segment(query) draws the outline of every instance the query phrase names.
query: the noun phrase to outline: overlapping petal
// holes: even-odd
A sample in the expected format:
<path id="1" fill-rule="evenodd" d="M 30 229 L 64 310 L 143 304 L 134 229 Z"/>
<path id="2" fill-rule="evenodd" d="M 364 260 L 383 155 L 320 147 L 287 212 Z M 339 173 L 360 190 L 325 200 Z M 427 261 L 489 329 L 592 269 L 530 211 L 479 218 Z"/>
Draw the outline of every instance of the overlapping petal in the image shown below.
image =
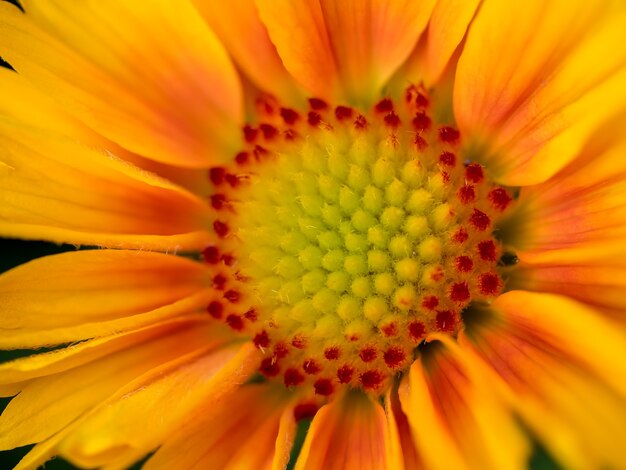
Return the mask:
<path id="1" fill-rule="evenodd" d="M 625 433 L 626 413 L 626 390 L 623 379 L 626 374 L 623 358 L 626 353 L 626 342 L 623 333 L 587 307 L 559 296 L 514 291 L 503 295 L 494 302 L 492 309 L 478 313 L 481 321 L 472 322 L 460 340 L 466 352 L 473 351 L 491 366 L 499 379 L 498 387 L 507 390 L 520 415 L 554 455 L 570 468 L 582 468 L 623 467 L 626 460 L 619 438 Z"/>
<path id="2" fill-rule="evenodd" d="M 26 0 L 22 3 L 26 11 L 25 15 L 8 3 L 0 2 L 0 54 L 36 86 L 50 94 L 91 127 L 129 150 L 159 161 L 181 166 L 203 167 L 231 158 L 231 152 L 237 149 L 239 119 L 242 115 L 242 97 L 237 75 L 221 44 L 186 0 L 178 2 L 174 10 L 168 1 L 111 3 Z"/>
<path id="3" fill-rule="evenodd" d="M 3 314 L 0 319 L 1 345 L 5 348 L 30 348 L 76 341 L 139 327 L 153 322 L 203 309 L 210 298 L 207 287 L 210 277 L 203 265 L 184 258 L 149 252 L 105 250 L 73 252 L 38 259 L 0 275 L 0 294 L 3 300 Z"/>
<path id="4" fill-rule="evenodd" d="M 479 366 L 463 355 L 454 342 L 447 337 L 440 336 L 437 341 L 432 342 L 422 358 L 413 364 L 399 391 L 403 410 L 407 417 L 413 433 L 415 445 L 427 469 L 445 469 L 452 468 L 465 469 L 482 468 L 487 469 L 514 468 L 525 469 L 529 451 L 525 438 L 513 419 L 506 403 L 494 392 L 487 377 Z"/>
<path id="5" fill-rule="evenodd" d="M 314 417 L 296 465 L 296 470 L 338 470 L 348 468 L 357 468 L 365 470 L 381 470 L 389 468 L 390 451 L 387 447 L 389 443 L 388 424 L 382 407 L 370 397 L 359 392 L 349 392 L 321 408 Z"/>
<path id="6" fill-rule="evenodd" d="M 362 106 L 370 106 L 386 81 L 408 56 L 413 49 L 420 34 L 425 29 L 435 1 L 417 2 L 398 0 L 385 2 L 348 0 L 339 2 L 321 0 L 276 1 L 256 0 L 260 15 L 287 69 L 299 83 L 316 96 Z"/>
<path id="7" fill-rule="evenodd" d="M 626 50 L 615 45 L 622 42 L 626 19 L 626 12 L 622 2 L 536 1 L 515 4 L 490 0 L 485 0 L 471 28 L 459 62 L 455 83 L 454 100 L 455 115 L 473 158 L 484 160 L 500 182 L 512 185 L 525 185 L 544 181 L 573 159 L 591 133 L 608 118 L 623 110 L 626 91 L 623 86 L 626 75 Z"/>

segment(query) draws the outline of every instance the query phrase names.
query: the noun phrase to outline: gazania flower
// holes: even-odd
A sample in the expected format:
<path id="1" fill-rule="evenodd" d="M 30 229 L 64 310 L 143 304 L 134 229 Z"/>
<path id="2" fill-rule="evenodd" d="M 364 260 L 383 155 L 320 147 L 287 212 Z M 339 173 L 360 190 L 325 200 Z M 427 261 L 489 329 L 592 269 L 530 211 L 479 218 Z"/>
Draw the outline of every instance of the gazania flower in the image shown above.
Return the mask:
<path id="1" fill-rule="evenodd" d="M 0 347 L 31 352 L 0 366 L 0 392 L 12 399 L 0 417 L 0 449 L 35 444 L 17 467 L 34 468 L 57 455 L 82 468 L 125 468 L 149 455 L 144 468 L 315 469 L 479 469 L 526 468 L 536 441 L 567 468 L 624 468 L 626 427 L 625 252 L 626 13 L 623 2 L 395 0 L 120 1 L 21 0 L 22 8 L 0 2 L 0 54 L 14 69 L 0 69 L 0 233 L 5 236 L 87 246 L 93 248 L 36 259 L 0 276 Z"/>

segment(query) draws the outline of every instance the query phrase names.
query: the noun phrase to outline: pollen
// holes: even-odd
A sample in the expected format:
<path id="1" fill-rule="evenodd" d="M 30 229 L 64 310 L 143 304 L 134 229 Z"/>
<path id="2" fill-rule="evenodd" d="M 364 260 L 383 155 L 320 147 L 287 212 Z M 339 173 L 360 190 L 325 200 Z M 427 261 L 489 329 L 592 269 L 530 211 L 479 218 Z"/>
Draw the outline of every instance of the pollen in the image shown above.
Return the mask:
<path id="1" fill-rule="evenodd" d="M 341 104 L 334 106 L 318 98 L 309 99 L 308 109 L 292 109 L 276 105 L 260 107 L 260 120 L 241 129 L 246 146 L 234 155 L 232 166 L 211 168 L 207 176 L 214 190 L 208 198 L 215 212 L 213 227 L 216 242 L 201 253 L 212 273 L 214 298 L 207 304 L 207 314 L 239 334 L 248 336 L 261 353 L 259 370 L 266 378 L 324 399 L 345 387 L 360 388 L 369 393 L 381 394 L 409 367 L 416 350 L 433 332 L 455 336 L 462 326 L 462 312 L 471 302 L 490 302 L 505 286 L 498 262 L 504 250 L 494 235 L 499 221 L 515 202 L 509 190 L 490 181 L 488 172 L 477 162 L 467 162 L 462 150 L 463 137 L 454 125 L 439 122 L 429 112 L 431 98 L 423 87 L 410 86 L 404 100 L 383 99 L 366 111 Z"/>

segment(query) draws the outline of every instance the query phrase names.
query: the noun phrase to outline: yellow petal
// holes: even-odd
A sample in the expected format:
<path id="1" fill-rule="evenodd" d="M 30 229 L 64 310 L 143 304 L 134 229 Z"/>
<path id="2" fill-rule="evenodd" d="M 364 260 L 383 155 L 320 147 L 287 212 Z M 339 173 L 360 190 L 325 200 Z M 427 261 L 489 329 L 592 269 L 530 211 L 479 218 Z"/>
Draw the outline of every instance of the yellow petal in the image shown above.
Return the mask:
<path id="1" fill-rule="evenodd" d="M 197 322 L 173 326 L 150 339 L 94 361 L 56 374 L 30 380 L 22 388 L 21 393 L 11 401 L 0 418 L 0 449 L 5 450 L 41 441 L 48 438 L 68 425 L 82 414 L 101 403 L 117 390 L 153 368 L 187 354 L 205 349 L 218 342 L 220 338 L 212 337 L 210 324 Z"/>
<path id="2" fill-rule="evenodd" d="M 60 454 L 75 464 L 86 467 L 100 466 L 123 459 L 126 454 L 135 455 L 139 452 L 147 453 L 161 444 L 186 421 L 192 418 L 196 410 L 209 402 L 216 407 L 258 367 L 257 351 L 250 343 L 242 347 L 236 344 L 225 348 L 219 348 L 213 351 L 209 350 L 201 357 L 188 355 L 151 371 L 116 392 L 106 404 L 94 410 L 72 429 L 59 445 Z"/>
<path id="3" fill-rule="evenodd" d="M 438 81 L 456 49 L 462 41 L 479 4 L 479 0 L 439 0 L 434 8 L 427 31 L 427 44 L 425 54 L 425 80 L 427 84 L 433 84 Z"/>
<path id="4" fill-rule="evenodd" d="M 205 167 L 231 158 L 239 136 L 238 125 L 241 118 L 241 91 L 236 72 L 220 43 L 187 1 L 179 1 L 174 9 L 167 0 L 149 2 L 81 3 L 77 5 L 67 0 L 46 1 L 28 0 L 22 3 L 27 13 L 23 14 L 5 2 L 0 3 L 0 54 L 34 84 L 56 98 L 91 127 L 129 150 L 159 161 L 190 167 Z"/>
<path id="5" fill-rule="evenodd" d="M 400 401 L 411 426 L 416 446 L 426 468 L 439 469 L 473 469 L 525 468 L 529 450 L 528 446 L 510 411 L 493 390 L 489 379 L 476 364 L 462 355 L 455 343 L 447 337 L 442 336 L 430 344 L 426 355 L 412 365 L 408 376 L 404 379 L 400 389 Z"/>
<path id="6" fill-rule="evenodd" d="M 260 20 L 254 0 L 240 0 L 236 2 L 222 2 L 218 0 L 193 0 L 194 4 L 205 20 L 222 42 L 235 61 L 248 77 L 260 88 L 292 105 L 297 104 L 301 99 L 301 93 L 292 77 L 285 68 L 263 24 Z"/>
<path id="7" fill-rule="evenodd" d="M 307 89 L 318 97 L 364 106 L 371 105 L 385 83 L 411 52 L 428 21 L 434 1 L 416 2 L 405 0 L 396 0 L 385 2 L 306 0 L 291 1 L 257 0 L 260 14 L 287 70 Z"/>
<path id="8" fill-rule="evenodd" d="M 208 404 L 196 412 L 194 417 L 170 437 L 162 447 L 149 459 L 144 468 L 148 470 L 177 468 L 194 469 L 269 469 L 271 465 L 276 437 L 283 412 L 291 399 L 284 389 L 267 384 L 243 385 L 235 390 L 216 406 Z"/>
<path id="9" fill-rule="evenodd" d="M 202 322 L 208 320 L 205 314 L 183 316 L 168 320 L 136 330 L 113 334 L 100 338 L 84 341 L 80 343 L 66 347 L 17 359 L 0 364 L 0 384 L 16 384 L 18 392 L 27 380 L 63 372 L 112 354 L 122 349 L 128 348 L 140 342 L 148 341 L 155 337 L 176 329 L 183 325 Z M 224 332 L 227 337 L 228 332 Z"/>
<path id="10" fill-rule="evenodd" d="M 570 161 L 580 149 L 589 135 L 604 121 L 622 109 L 626 90 L 623 85 L 626 74 L 626 49 L 614 46 L 621 43 L 626 22 L 626 13 L 623 2 L 545 1 L 539 0 L 512 4 L 491 0 L 485 0 L 482 5 L 469 33 L 458 67 L 454 95 L 454 108 L 459 126 L 471 151 L 487 162 L 499 181 L 512 185 L 525 185 L 544 181 Z"/>
<path id="11" fill-rule="evenodd" d="M 387 459 L 389 453 L 386 447 L 389 442 L 387 422 L 382 407 L 368 396 L 359 392 L 347 392 L 319 410 L 313 419 L 296 465 L 296 470 L 338 470 L 342 469 L 383 470 L 390 468 Z"/>
<path id="12" fill-rule="evenodd" d="M 168 249 L 199 249 L 207 244 L 210 235 L 205 231 L 211 226 L 210 210 L 206 202 L 179 187 L 119 160 L 106 152 L 88 148 L 72 140 L 54 136 L 43 130 L 27 127 L 20 123 L 0 117 L 0 150 L 0 182 L 2 189 L 0 196 L 0 233 L 6 236 L 40 239 L 81 244 L 95 244 L 125 247 Z"/>
<path id="13" fill-rule="evenodd" d="M 0 295 L 3 300 L 0 321 L 0 345 L 5 348 L 18 348 L 39 347 L 90 338 L 145 325 L 147 320 L 191 312 L 206 305 L 209 295 L 204 289 L 209 285 L 209 275 L 203 265 L 184 258 L 155 253 L 109 250 L 91 250 L 59 254 L 37 259 L 0 275 Z M 148 316 L 140 314 L 155 312 Z"/>
<path id="14" fill-rule="evenodd" d="M 210 189 L 209 180 L 203 172 L 192 169 L 176 167 L 144 158 L 123 148 L 89 128 L 78 119 L 70 114 L 48 94 L 32 85 L 25 77 L 6 68 L 0 68 L 0 88 L 5 96 L 11 98 L 0 100 L 0 115 L 9 117 L 28 126 L 44 129 L 50 133 L 78 141 L 92 148 L 105 149 L 109 152 L 144 169 L 191 189 L 196 193 L 207 194 Z"/>
<path id="15" fill-rule="evenodd" d="M 497 299 L 488 315 L 460 336 L 460 341 L 467 354 L 473 352 L 491 366 L 499 381 L 498 387 L 508 390 L 519 415 L 555 457 L 562 461 L 567 468 L 581 469 L 592 468 L 622 468 L 626 462 L 626 455 L 621 444 L 621 437 L 626 431 L 626 402 L 623 359 L 626 346 L 623 332 L 618 331 L 594 312 L 572 301 L 556 296 L 518 292 L 510 292 Z"/>

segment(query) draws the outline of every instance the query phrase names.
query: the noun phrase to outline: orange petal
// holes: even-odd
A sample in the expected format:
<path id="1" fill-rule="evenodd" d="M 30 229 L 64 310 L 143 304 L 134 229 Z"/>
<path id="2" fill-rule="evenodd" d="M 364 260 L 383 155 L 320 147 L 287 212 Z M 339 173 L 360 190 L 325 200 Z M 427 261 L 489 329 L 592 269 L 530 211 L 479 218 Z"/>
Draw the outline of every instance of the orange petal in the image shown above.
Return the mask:
<path id="1" fill-rule="evenodd" d="M 197 412 L 195 416 L 180 429 L 167 439 L 166 443 L 149 459 L 144 468 L 148 470 L 177 468 L 194 469 L 210 468 L 235 470 L 240 469 L 270 469 L 283 409 L 287 407 L 290 398 L 284 389 L 265 384 L 245 385 L 236 390 L 216 405 L 206 406 Z"/>
<path id="2" fill-rule="evenodd" d="M 508 185 L 525 185 L 544 181 L 570 161 L 580 149 L 589 135 L 603 122 L 623 108 L 626 92 L 623 84 L 626 77 L 626 49 L 614 46 L 621 43 L 626 22 L 626 13 L 623 2 L 606 3 L 562 0 L 547 2 L 541 0 L 512 4 L 491 0 L 485 0 L 471 28 L 458 66 L 454 96 L 454 109 L 461 132 L 466 136 L 469 151 L 481 155 L 499 180 Z"/>
<path id="3" fill-rule="evenodd" d="M 295 106 L 301 99 L 301 93 L 292 77 L 285 68 L 259 16 L 254 0 L 240 0 L 236 2 L 222 2 L 218 0 L 193 0 L 194 4 L 205 20 L 222 42 L 237 64 L 252 81 L 260 88 L 288 103 Z"/>
<path id="4" fill-rule="evenodd" d="M 150 160 L 128 151 L 89 128 L 78 119 L 72 116 L 55 101 L 53 97 L 29 83 L 25 77 L 6 68 L 0 67 L 0 88 L 8 99 L 0 100 L 0 115 L 9 117 L 28 126 L 44 129 L 49 133 L 75 140 L 89 147 L 105 150 L 144 169 L 191 189 L 196 193 L 207 194 L 210 189 L 210 183 L 204 172 L 193 169 L 176 167 Z"/>
<path id="5" fill-rule="evenodd" d="M 425 80 L 427 84 L 433 84 L 438 81 L 456 49 L 462 41 L 479 4 L 480 0 L 439 0 L 434 9 L 428 26 L 425 65 Z"/>
<path id="6" fill-rule="evenodd" d="M 0 294 L 4 311 L 0 319 L 0 345 L 5 348 L 20 348 L 37 347 L 105 335 L 146 324 L 140 314 L 162 310 L 161 315 L 152 315 L 152 319 L 167 317 L 166 312 L 171 315 L 192 312 L 206 304 L 208 295 L 198 296 L 209 284 L 209 274 L 202 265 L 184 258 L 155 253 L 109 250 L 91 250 L 59 254 L 37 259 L 0 275 Z M 183 302 L 177 309 L 176 302 Z"/>
<path id="7" fill-rule="evenodd" d="M 429 18 L 434 2 L 414 2 L 407 0 L 396 0 L 385 2 L 365 2 L 353 0 L 338 2 L 322 0 L 277 1 L 257 0 L 260 14 L 287 70 L 306 88 L 321 98 L 343 101 L 368 107 L 378 97 L 383 85 L 408 56 L 415 45 Z"/>
<path id="8" fill-rule="evenodd" d="M 419 457 L 413 441 L 413 436 L 408 419 L 402 410 L 397 390 L 390 389 L 385 396 L 385 409 L 388 422 L 389 432 L 389 442 L 388 447 L 389 455 L 388 459 L 390 468 L 401 470 L 404 469 L 408 470 L 413 469 L 423 468 L 424 466 Z"/>
<path id="9" fill-rule="evenodd" d="M 207 231 L 211 224 L 210 209 L 205 201 L 175 185 L 121 161 L 105 151 L 93 150 L 70 139 L 51 135 L 45 130 L 31 128 L 9 119 L 0 119 L 0 129 L 2 154 L 0 158 L 0 181 L 2 185 L 0 212 L 0 232 L 5 236 L 47 240 L 80 244 L 93 244 L 150 249 L 199 249 L 206 245 L 210 237 Z"/>
<path id="10" fill-rule="evenodd" d="M 204 167 L 230 159 L 236 148 L 239 135 L 238 127 L 242 114 L 241 91 L 236 72 L 220 43 L 188 2 L 178 2 L 174 9 L 167 0 L 105 4 L 99 2 L 76 5 L 68 0 L 45 1 L 27 0 L 22 2 L 27 14 L 22 14 L 14 7 L 4 2 L 0 3 L 0 54 L 35 85 L 56 98 L 91 127 L 129 150 L 159 161 L 187 167 Z"/>
<path id="11" fill-rule="evenodd" d="M 382 407 L 368 396 L 359 392 L 347 392 L 319 410 L 313 419 L 296 465 L 296 470 L 338 470 L 342 469 L 383 470 L 389 468 L 388 457 L 390 453 L 387 447 L 389 443 L 388 426 Z"/>
<path id="12" fill-rule="evenodd" d="M 454 342 L 447 337 L 441 337 L 431 343 L 422 358 L 413 364 L 400 389 L 400 401 L 411 426 L 416 446 L 426 468 L 439 469 L 460 469 L 479 468 L 483 469 L 526 468 L 529 448 L 511 413 L 492 389 L 492 383 L 476 363 L 463 356 Z"/>
<path id="13" fill-rule="evenodd" d="M 125 460 L 126 454 L 134 458 L 139 453 L 147 453 L 166 441 L 170 435 L 194 415 L 199 408 L 209 402 L 216 406 L 246 379 L 255 369 L 258 364 L 255 358 L 258 352 L 252 345 L 226 347 L 208 351 L 200 356 L 188 355 L 150 371 L 116 392 L 107 402 L 105 406 L 100 406 L 75 425 L 58 446 L 61 455 L 79 466 L 92 467 Z"/>
<path id="14" fill-rule="evenodd" d="M 9 404 L 0 418 L 0 449 L 4 450 L 42 441 L 64 428 L 81 415 L 105 400 L 114 392 L 148 371 L 176 358 L 216 345 L 220 339 L 211 334 L 210 323 L 188 322 L 185 324 L 171 325 L 167 328 L 160 327 L 157 335 L 144 341 L 99 359 L 59 373 L 29 380 L 21 388 L 21 392 Z"/>
<path id="15" fill-rule="evenodd" d="M 588 308 L 558 296 L 513 291 L 503 295 L 495 301 L 490 312 L 483 312 L 484 318 L 475 320 L 459 340 L 468 353 L 474 352 L 491 366 L 499 380 L 498 386 L 508 390 L 519 413 L 526 423 L 538 436 L 553 455 L 569 468 L 622 468 L 626 462 L 626 455 L 621 444 L 621 437 L 626 431 L 626 367 L 623 362 L 626 352 L 626 336 Z"/>

